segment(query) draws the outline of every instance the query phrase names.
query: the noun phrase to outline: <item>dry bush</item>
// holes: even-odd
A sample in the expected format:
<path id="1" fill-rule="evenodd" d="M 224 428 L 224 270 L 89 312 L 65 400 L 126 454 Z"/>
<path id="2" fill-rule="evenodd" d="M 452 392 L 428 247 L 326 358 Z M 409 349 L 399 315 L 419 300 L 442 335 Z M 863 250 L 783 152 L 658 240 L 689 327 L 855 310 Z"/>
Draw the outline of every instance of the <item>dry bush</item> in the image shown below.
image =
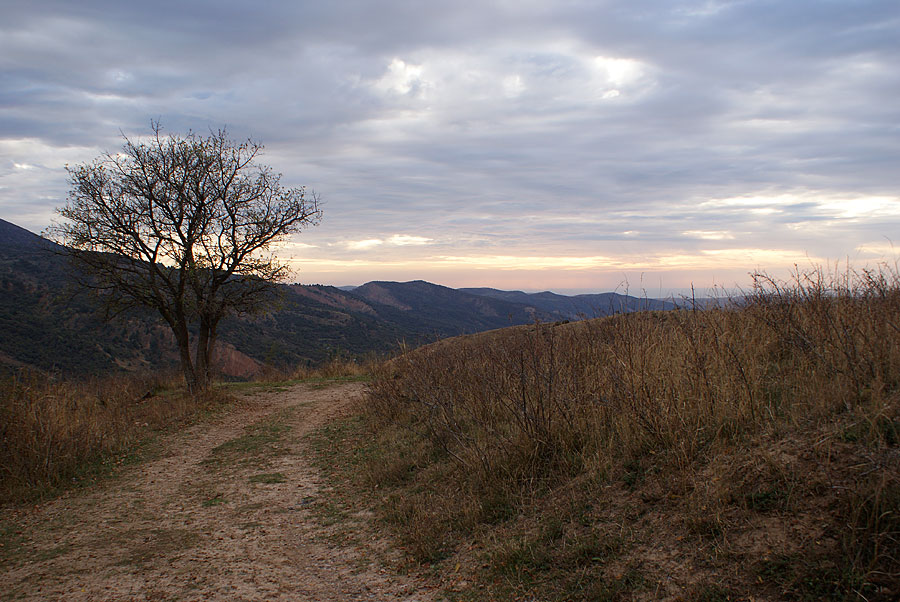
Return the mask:
<path id="1" fill-rule="evenodd" d="M 326 379 L 359 378 L 369 375 L 377 364 L 381 363 L 381 359 L 374 355 L 358 358 L 343 354 L 337 354 L 326 360 L 315 365 L 310 361 L 295 367 L 266 365 L 256 374 L 251 378 L 251 382 L 264 383 Z"/>
<path id="2" fill-rule="evenodd" d="M 893 453 L 900 441 L 900 280 L 896 267 L 883 266 L 876 270 L 796 273 L 788 283 L 757 273 L 753 289 L 739 299 L 702 309 L 629 314 L 577 323 L 540 324 L 444 341 L 405 354 L 376 368 L 365 410 L 378 425 L 396 425 L 432 442 L 457 469 L 444 472 L 463 495 L 504 496 L 515 506 L 574 477 L 587 474 L 612 479 L 638 479 L 650 463 L 672 475 L 670 487 L 691 491 L 709 458 L 794 431 L 828 431 L 837 423 L 856 425 L 850 434 L 861 448 L 894 461 L 880 462 L 859 489 L 846 488 L 836 520 L 852 525 L 843 544 L 848 569 L 867 576 L 883 572 L 895 579 L 898 550 L 896 484 L 900 469 Z M 773 469 L 759 477 L 775 479 L 770 484 L 733 483 L 734 492 L 716 491 L 715 505 L 732 494 L 746 512 L 764 509 L 790 510 L 793 482 Z"/>
<path id="3" fill-rule="evenodd" d="M 317 365 L 311 364 L 299 367 L 289 372 L 286 380 L 328 379 L 362 377 L 372 373 L 373 368 L 381 362 L 375 355 L 360 358 L 353 357 L 341 354 L 337 354 L 331 358 Z"/>
<path id="4" fill-rule="evenodd" d="M 803 274 L 790 286 L 758 274 L 757 285 L 743 303 L 698 310 L 631 314 L 573 324 L 540 324 L 428 346 L 378 367 L 371 389 L 370 409 L 382 419 L 403 419 L 440 444 L 447 453 L 473 472 L 535 479 L 545 468 L 554 475 L 564 466 L 578 470 L 583 462 L 595 463 L 656 450 L 687 466 L 712 442 L 735 442 L 776 425 L 827 416 L 840 411 L 858 411 L 872 421 L 895 421 L 900 370 L 900 283 L 895 272 L 851 274 L 825 285 L 821 273 Z"/>
<path id="5" fill-rule="evenodd" d="M 21 375 L 8 378 L 0 387 L 0 497 L 10 500 L 38 496 L 78 480 L 79 475 L 90 469 L 90 463 L 126 450 L 150 430 L 165 426 L 189 417 L 200 407 L 216 400 L 218 395 L 214 391 L 200 399 L 193 399 L 175 390 L 175 377 L 153 375 L 109 377 L 78 382 L 62 381 L 39 375 Z"/>

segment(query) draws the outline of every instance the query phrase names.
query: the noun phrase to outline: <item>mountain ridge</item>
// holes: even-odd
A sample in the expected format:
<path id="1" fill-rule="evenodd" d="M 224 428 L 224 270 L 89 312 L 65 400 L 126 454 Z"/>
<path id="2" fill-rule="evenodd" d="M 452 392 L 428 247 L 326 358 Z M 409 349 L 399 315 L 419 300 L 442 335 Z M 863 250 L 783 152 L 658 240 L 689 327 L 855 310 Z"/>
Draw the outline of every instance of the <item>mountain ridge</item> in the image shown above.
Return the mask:
<path id="1" fill-rule="evenodd" d="M 532 294 L 494 289 L 455 289 L 421 280 L 398 282 L 375 280 L 355 288 L 324 285 L 278 285 L 279 303 L 254 315 L 225 318 L 220 326 L 219 368 L 230 378 L 248 378 L 268 365 L 285 367 L 322 362 L 334 356 L 389 352 L 403 342 L 414 346 L 441 338 L 542 321 L 593 317 L 601 299 L 611 311 L 634 311 L 644 303 L 646 309 L 671 309 L 670 305 L 608 293 L 570 297 L 549 292 Z M 179 359 L 171 336 L 164 323 L 150 311 L 133 311 L 110 322 L 104 320 L 99 303 L 87 292 L 78 290 L 63 247 L 0 218 L 0 348 L 0 366 L 13 371 L 26 366 L 42 371 L 82 374 L 119 370 L 176 368 Z"/>
<path id="2" fill-rule="evenodd" d="M 479 288 L 463 288 L 458 290 L 473 294 L 531 305 L 556 317 L 571 320 L 606 316 L 616 313 L 627 313 L 635 311 L 663 311 L 675 309 L 676 303 L 665 300 L 638 297 L 612 292 L 589 294 L 581 294 L 573 296 L 562 295 L 548 291 L 536 293 L 527 293 L 520 291 L 507 291 L 485 287 Z"/>

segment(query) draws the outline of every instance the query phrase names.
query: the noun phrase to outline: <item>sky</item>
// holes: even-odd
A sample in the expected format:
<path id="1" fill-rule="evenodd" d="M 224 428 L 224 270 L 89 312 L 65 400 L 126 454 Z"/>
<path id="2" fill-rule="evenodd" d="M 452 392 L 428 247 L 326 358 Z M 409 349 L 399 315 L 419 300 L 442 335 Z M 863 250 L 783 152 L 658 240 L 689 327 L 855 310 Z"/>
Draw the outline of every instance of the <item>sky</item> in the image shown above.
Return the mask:
<path id="1" fill-rule="evenodd" d="M 858 267 L 896 261 L 900 241 L 900 5 L 896 0 L 650 0 L 646 1 L 508 0 L 156 1 L 0 1 L 0 217 L 38 233 L 50 225 L 70 189 L 66 168 L 121 149 L 124 140 L 149 134 L 151 119 L 173 134 L 226 129 L 235 140 L 250 138 L 266 146 L 261 161 L 283 174 L 283 184 L 313 190 L 323 199 L 323 221 L 282 244 L 277 253 L 294 268 L 292 281 L 354 286 L 372 280 L 425 280 L 453 287 L 476 286 L 569 293 L 621 290 L 659 296 L 688 289 L 746 287 L 757 269 L 784 277 L 791 267 L 831 266 L 848 261 Z"/>

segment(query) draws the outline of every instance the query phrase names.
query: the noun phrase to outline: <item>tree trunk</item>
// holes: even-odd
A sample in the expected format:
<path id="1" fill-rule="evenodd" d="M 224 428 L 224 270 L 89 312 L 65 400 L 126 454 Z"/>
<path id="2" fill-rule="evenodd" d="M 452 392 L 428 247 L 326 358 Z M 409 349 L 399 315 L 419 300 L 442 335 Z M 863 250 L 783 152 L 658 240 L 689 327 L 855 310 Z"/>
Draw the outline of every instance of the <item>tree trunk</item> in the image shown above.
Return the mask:
<path id="1" fill-rule="evenodd" d="M 209 387 L 212 381 L 212 375 L 213 355 L 216 336 L 215 330 L 215 325 L 209 319 L 201 319 L 196 348 L 196 364 L 195 369 L 198 383 L 205 389 Z"/>
<path id="2" fill-rule="evenodd" d="M 186 387 L 190 396 L 197 396 L 206 388 L 204 383 L 198 379 L 194 364 L 192 360 L 190 344 L 190 338 L 186 323 L 182 319 L 172 328 L 178 345 L 182 370 L 185 380 Z"/>

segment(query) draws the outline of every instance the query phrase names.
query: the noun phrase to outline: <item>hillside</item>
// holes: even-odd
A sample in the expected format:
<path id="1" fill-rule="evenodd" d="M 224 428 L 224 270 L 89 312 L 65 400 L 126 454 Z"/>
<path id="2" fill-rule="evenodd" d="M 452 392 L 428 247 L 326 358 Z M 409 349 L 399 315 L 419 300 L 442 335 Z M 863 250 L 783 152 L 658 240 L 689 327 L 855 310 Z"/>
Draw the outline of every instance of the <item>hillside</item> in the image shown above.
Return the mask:
<path id="1" fill-rule="evenodd" d="M 519 291 L 506 291 L 489 288 L 464 288 L 459 290 L 467 293 L 526 305 L 551 315 L 558 319 L 576 320 L 639 311 L 671 310 L 676 308 L 676 304 L 670 301 L 637 297 L 615 293 L 583 294 L 572 296 L 561 295 L 548 291 L 530 294 Z"/>
<path id="2" fill-rule="evenodd" d="M 533 294 L 493 289 L 453 289 L 419 280 L 405 283 L 376 281 L 349 289 L 317 285 L 282 285 L 278 304 L 257 315 L 226 318 L 220 326 L 219 369 L 226 377 L 245 378 L 260 372 L 265 364 L 280 367 L 317 364 L 337 355 L 358 356 L 395 350 L 401 341 L 413 346 L 440 338 L 544 321 L 573 320 L 614 313 L 674 309 L 672 302 L 609 293 L 569 297 L 548 292 Z M 134 311 L 107 322 L 101 309 L 90 295 L 78 288 L 72 277 L 72 267 L 58 245 L 0 219 L 0 333 L 0 369 L 30 368 L 67 374 L 93 374 L 119 370 L 167 370 L 177 366 L 177 352 L 167 327 L 150 311 Z"/>
<path id="3" fill-rule="evenodd" d="M 142 369 L 165 370 L 177 367 L 177 353 L 168 328 L 151 312 L 131 312 L 106 322 L 102 309 L 88 293 L 80 290 L 74 281 L 69 261 L 55 244 L 0 219 L 0 339 L 0 365 L 10 369 L 25 367 L 71 375 Z M 403 338 L 413 339 L 418 335 L 411 327 L 382 319 L 371 306 L 341 291 L 327 287 L 298 287 L 282 286 L 279 306 L 259 315 L 225 319 L 220 326 L 219 366 L 226 376 L 247 377 L 258 371 L 263 364 L 288 366 L 320 362 L 337 353 L 360 355 L 370 352 L 388 350 Z"/>
<path id="4" fill-rule="evenodd" d="M 357 356 L 394 349 L 402 340 L 414 346 L 442 337 L 525 323 L 550 317 L 515 303 L 481 298 L 423 282 L 406 283 L 371 283 L 350 292 L 329 286 L 281 285 L 278 305 L 258 315 L 225 319 L 220 326 L 219 369 L 227 376 L 245 378 L 259 371 L 264 364 L 286 367 L 319 363 L 336 355 Z M 143 369 L 164 370 L 177 366 L 176 349 L 166 326 L 151 312 L 132 312 L 107 322 L 101 309 L 90 295 L 78 289 L 72 277 L 72 267 L 57 245 L 0 219 L 0 349 L 0 369 L 29 368 L 72 375 Z"/>
<path id="5" fill-rule="evenodd" d="M 0 333 L 0 366 L 29 367 L 52 371 L 73 372 L 100 372 L 143 363 L 142 348 L 151 345 L 160 335 L 153 332 L 153 325 L 143 320 L 124 319 L 118 328 L 108 329 L 96 308 L 86 296 L 77 294 L 73 288 L 68 264 L 54 244 L 10 223 L 0 220 Z"/>
<path id="6" fill-rule="evenodd" d="M 370 282 L 353 290 L 351 294 L 381 307 L 379 313 L 399 322 L 405 322 L 440 336 L 449 336 L 488 330 L 553 318 L 549 313 L 519 302 L 476 295 L 419 280 L 405 283 L 389 282 Z"/>
<path id="7" fill-rule="evenodd" d="M 900 273 L 887 268 L 842 273 L 827 281 L 822 272 L 800 274 L 794 282 L 777 282 L 763 275 L 740 306 L 690 311 L 633 313 L 579 322 L 529 325 L 449 339 L 411 351 L 379 368 L 356 418 L 333 428 L 328 462 L 339 485 L 355 490 L 400 537 L 409 556 L 438 574 L 458 573 L 453 595 L 464 600 L 844 600 L 891 601 L 900 599 L 900 329 Z"/>

